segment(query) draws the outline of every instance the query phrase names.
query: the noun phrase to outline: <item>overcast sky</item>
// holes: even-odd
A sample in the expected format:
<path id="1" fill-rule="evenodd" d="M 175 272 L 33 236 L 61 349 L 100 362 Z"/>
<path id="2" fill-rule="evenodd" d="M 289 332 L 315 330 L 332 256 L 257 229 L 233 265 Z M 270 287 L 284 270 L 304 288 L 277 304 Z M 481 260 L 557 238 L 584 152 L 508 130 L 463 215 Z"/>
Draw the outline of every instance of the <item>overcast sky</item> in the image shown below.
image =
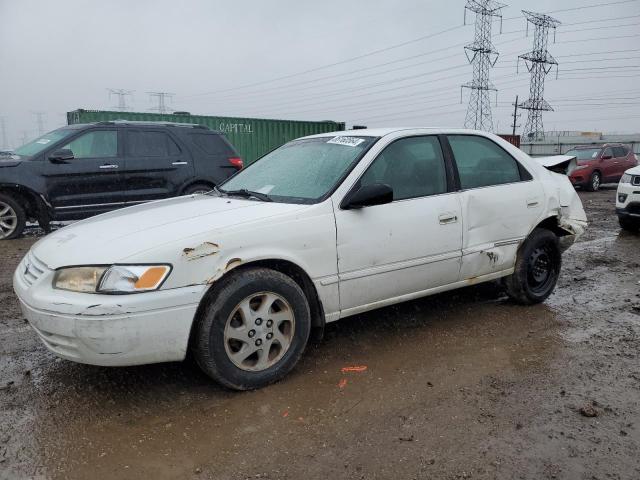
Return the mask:
<path id="1" fill-rule="evenodd" d="M 109 97 L 108 88 L 134 90 L 127 102 L 133 111 L 148 111 L 153 105 L 146 91 L 163 91 L 175 94 L 169 102 L 170 108 L 201 114 L 316 120 L 328 119 L 372 126 L 463 126 L 468 96 L 467 90 L 460 104 L 460 85 L 471 80 L 471 72 L 462 47 L 473 40 L 473 14 L 467 15 L 468 26 L 462 26 L 465 0 L 397 0 L 377 3 L 370 0 L 326 0 L 319 2 L 292 0 L 55 0 L 0 0 L 0 114 L 5 120 L 9 144 L 13 147 L 37 135 L 36 111 L 44 112 L 45 131 L 66 124 L 65 112 L 79 108 L 112 110 L 118 99 Z M 564 24 L 558 28 L 555 45 L 551 38 L 549 50 L 560 63 L 558 81 L 554 72 L 547 77 L 545 96 L 556 110 L 544 115 L 545 130 L 593 130 L 611 132 L 640 132 L 640 1 L 592 0 L 512 0 L 504 10 L 503 34 L 499 33 L 499 22 L 494 22 L 494 44 L 501 55 L 490 75 L 499 91 L 493 111 L 495 130 L 509 133 L 514 97 L 528 98 L 529 78 L 522 64 L 516 74 L 516 56 L 531 49 L 532 36 L 526 37 L 522 8 L 550 13 Z M 519 121 L 524 125 L 526 112 Z"/>

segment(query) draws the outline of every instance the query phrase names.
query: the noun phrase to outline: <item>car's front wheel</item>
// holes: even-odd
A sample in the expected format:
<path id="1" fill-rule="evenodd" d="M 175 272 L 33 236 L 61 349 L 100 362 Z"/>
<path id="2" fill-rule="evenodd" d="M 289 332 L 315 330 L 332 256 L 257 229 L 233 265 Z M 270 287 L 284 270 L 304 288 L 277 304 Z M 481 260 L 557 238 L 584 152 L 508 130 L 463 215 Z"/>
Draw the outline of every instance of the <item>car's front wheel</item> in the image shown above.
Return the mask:
<path id="1" fill-rule="evenodd" d="M 6 240 L 15 238 L 21 235 L 26 225 L 26 214 L 22 205 L 11 195 L 4 193 L 0 193 L 0 240 Z"/>
<path id="2" fill-rule="evenodd" d="M 601 183 L 601 175 L 600 173 L 596 171 L 597 172 L 593 172 L 591 176 L 587 185 L 587 190 L 591 192 L 595 192 L 599 190 Z"/>
<path id="3" fill-rule="evenodd" d="M 640 231 L 640 219 L 628 218 L 619 217 L 619 223 L 621 228 L 627 231 L 632 232 L 636 232 Z"/>
<path id="4" fill-rule="evenodd" d="M 561 268 L 561 252 L 557 236 L 551 231 L 544 229 L 535 229 L 520 248 L 516 261 L 514 273 L 510 276 L 505 278 L 504 282 L 508 296 L 518 303 L 528 305 L 543 302 L 554 290 Z"/>
<path id="5" fill-rule="evenodd" d="M 212 378 L 227 387 L 238 390 L 247 390 L 259 388 L 279 380 L 292 370 L 302 355 L 309 337 L 311 320 L 309 307 L 305 294 L 294 280 L 280 272 L 263 268 L 253 268 L 236 271 L 225 278 L 205 297 L 202 312 L 197 322 L 192 347 L 194 356 L 201 369 Z"/>

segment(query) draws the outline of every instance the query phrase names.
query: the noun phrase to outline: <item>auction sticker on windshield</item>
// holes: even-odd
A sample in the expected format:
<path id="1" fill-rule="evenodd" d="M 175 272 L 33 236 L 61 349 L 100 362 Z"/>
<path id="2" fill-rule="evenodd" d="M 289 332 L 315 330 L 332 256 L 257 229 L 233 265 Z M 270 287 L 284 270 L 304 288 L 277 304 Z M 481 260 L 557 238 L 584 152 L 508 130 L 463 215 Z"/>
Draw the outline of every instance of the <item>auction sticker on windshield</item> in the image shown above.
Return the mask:
<path id="1" fill-rule="evenodd" d="M 365 139 L 353 137 L 337 136 L 328 141 L 327 143 L 348 146 L 355 147 L 359 145 L 365 141 Z"/>

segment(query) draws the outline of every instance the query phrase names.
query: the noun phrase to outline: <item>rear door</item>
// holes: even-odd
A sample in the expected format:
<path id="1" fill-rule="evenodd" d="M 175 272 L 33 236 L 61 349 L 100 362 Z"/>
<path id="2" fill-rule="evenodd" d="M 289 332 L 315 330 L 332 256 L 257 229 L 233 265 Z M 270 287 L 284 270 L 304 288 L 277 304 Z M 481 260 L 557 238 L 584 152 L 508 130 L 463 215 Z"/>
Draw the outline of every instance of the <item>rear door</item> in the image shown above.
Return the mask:
<path id="1" fill-rule="evenodd" d="M 193 178 L 194 170 L 192 159 L 188 151 L 180 147 L 179 143 L 167 129 L 155 128 L 143 128 L 125 128 L 125 181 L 127 188 L 127 204 L 140 203 L 179 195 L 185 185 Z"/>
<path id="2" fill-rule="evenodd" d="M 73 151 L 74 158 L 57 163 L 50 161 L 48 157 L 53 151 L 47 152 L 43 169 L 46 183 L 47 194 L 57 217 L 74 216 L 81 213 L 101 213 L 123 205 L 125 184 L 122 174 L 124 163 L 121 138 L 116 127 L 105 126 L 80 132 L 65 145 L 56 147 L 55 150 L 66 149 Z"/>
<path id="3" fill-rule="evenodd" d="M 622 146 L 612 147 L 613 152 L 616 170 L 617 180 L 623 175 L 626 170 L 632 166 L 630 160 L 629 161 L 630 156 L 628 155 L 629 151 L 624 147 Z"/>
<path id="4" fill-rule="evenodd" d="M 613 181 L 617 181 L 618 173 L 618 168 L 612 147 L 606 147 L 602 152 L 600 162 L 600 169 L 602 170 L 603 178 L 603 183 Z"/>
<path id="5" fill-rule="evenodd" d="M 458 173 L 461 189 L 460 195 L 463 221 L 462 265 L 459 280 L 466 280 L 472 283 L 479 277 L 495 274 L 514 267 L 517 250 L 520 244 L 529 233 L 541 215 L 545 199 L 543 188 L 518 161 L 499 145 L 486 137 L 474 135 L 447 135 Z"/>

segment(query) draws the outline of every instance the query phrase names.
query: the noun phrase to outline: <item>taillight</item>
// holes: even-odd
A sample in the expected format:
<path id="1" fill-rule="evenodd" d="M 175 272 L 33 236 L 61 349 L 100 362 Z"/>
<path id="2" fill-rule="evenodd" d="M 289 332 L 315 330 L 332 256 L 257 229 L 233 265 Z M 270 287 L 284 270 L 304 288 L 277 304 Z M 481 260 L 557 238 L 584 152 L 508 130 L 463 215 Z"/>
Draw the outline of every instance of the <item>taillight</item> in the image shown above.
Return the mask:
<path id="1" fill-rule="evenodd" d="M 239 157 L 232 157 L 228 159 L 229 163 L 239 170 L 243 168 L 243 160 Z"/>

